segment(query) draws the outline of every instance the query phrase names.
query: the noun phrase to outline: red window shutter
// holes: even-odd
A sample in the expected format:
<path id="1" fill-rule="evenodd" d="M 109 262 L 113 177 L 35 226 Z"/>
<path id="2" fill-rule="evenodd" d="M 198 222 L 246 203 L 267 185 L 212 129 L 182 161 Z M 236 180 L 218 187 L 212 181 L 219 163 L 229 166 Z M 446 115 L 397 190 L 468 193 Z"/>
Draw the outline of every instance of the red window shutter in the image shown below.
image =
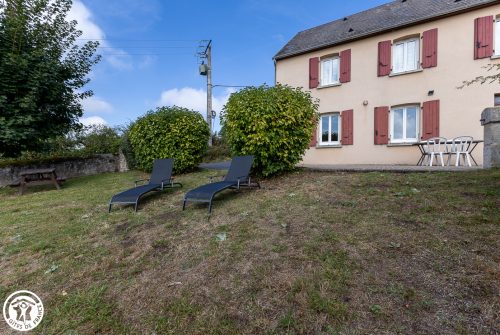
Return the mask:
<path id="1" fill-rule="evenodd" d="M 438 28 L 426 31 L 423 34 L 423 51 L 422 68 L 429 68 L 437 66 L 437 60 L 438 38 Z"/>
<path id="2" fill-rule="evenodd" d="M 379 42 L 378 47 L 378 76 L 386 76 L 390 74 L 391 70 L 391 41 L 382 41 L 384 42 Z"/>
<path id="3" fill-rule="evenodd" d="M 343 83 L 350 82 L 351 80 L 351 49 L 349 49 L 344 51 L 340 52 L 340 82 Z"/>
<path id="4" fill-rule="evenodd" d="M 317 143 L 317 126 L 315 126 L 313 130 L 313 131 L 310 142 L 309 146 L 312 147 L 316 147 Z"/>
<path id="5" fill-rule="evenodd" d="M 342 139 L 341 141 L 342 145 L 353 145 L 353 110 L 347 110 L 342 112 L 341 117 L 341 123 Z"/>
<path id="6" fill-rule="evenodd" d="M 310 58 L 309 61 L 309 87 L 310 89 L 317 88 L 319 83 L 319 59 L 320 58 L 316 57 L 314 58 Z"/>
<path id="7" fill-rule="evenodd" d="M 430 138 L 439 136 L 439 120 L 440 100 L 432 100 L 434 101 L 423 102 L 423 114 L 422 118 L 423 120 L 422 133 L 422 137 L 421 135 L 422 140 L 426 140 Z"/>
<path id="8" fill-rule="evenodd" d="M 389 112 L 389 107 L 385 106 L 381 107 L 376 107 L 374 117 L 374 144 L 379 145 L 388 144 Z"/>
<path id="9" fill-rule="evenodd" d="M 475 35 L 474 44 L 474 59 L 479 59 L 491 57 L 493 53 L 493 16 L 488 16 L 484 17 L 475 19 L 475 26 L 474 37 Z"/>

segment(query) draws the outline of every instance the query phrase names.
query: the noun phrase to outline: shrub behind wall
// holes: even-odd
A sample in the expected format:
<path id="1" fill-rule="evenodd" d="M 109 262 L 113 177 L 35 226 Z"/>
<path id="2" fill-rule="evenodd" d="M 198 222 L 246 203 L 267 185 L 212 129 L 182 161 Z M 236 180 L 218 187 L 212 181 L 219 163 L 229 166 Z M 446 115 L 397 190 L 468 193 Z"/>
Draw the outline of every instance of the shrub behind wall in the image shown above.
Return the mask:
<path id="1" fill-rule="evenodd" d="M 222 123 L 226 138 L 234 155 L 254 155 L 254 171 L 265 176 L 276 174 L 291 170 L 301 159 L 309 145 L 313 131 L 318 119 L 317 111 L 319 103 L 313 99 L 309 92 L 305 92 L 300 88 L 292 88 L 288 86 L 279 84 L 274 87 L 261 86 L 244 89 L 231 95 L 222 113 Z"/>
<path id="2" fill-rule="evenodd" d="M 209 127 L 200 113 L 184 108 L 174 106 L 172 107 L 164 107 L 158 108 L 154 111 L 150 111 L 145 115 L 132 124 L 128 133 L 128 138 L 132 147 L 137 167 L 147 171 L 151 171 L 154 159 L 165 158 L 175 158 L 174 172 L 179 173 L 191 170 L 199 164 L 206 150 L 209 136 Z"/>
<path id="3" fill-rule="evenodd" d="M 46 140 L 40 143 L 39 151 L 23 151 L 17 158 L 4 158 L 0 156 L 0 167 L 5 166 L 20 166 L 30 164 L 36 165 L 37 163 L 44 164 L 44 163 L 57 162 L 82 158 L 89 158 L 99 154 L 118 154 L 122 138 L 122 132 L 120 129 L 108 127 L 103 125 L 94 125 L 83 127 L 77 131 L 72 131 L 64 136 L 60 136 Z"/>

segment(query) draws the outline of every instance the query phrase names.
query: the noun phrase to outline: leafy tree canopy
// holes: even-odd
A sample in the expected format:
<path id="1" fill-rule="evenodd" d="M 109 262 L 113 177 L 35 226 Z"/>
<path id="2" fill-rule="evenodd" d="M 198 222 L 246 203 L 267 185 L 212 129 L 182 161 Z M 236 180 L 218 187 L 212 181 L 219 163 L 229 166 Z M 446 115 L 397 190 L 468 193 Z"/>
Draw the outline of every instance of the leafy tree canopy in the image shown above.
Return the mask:
<path id="1" fill-rule="evenodd" d="M 36 150 L 40 143 L 46 140 L 66 133 L 79 127 L 78 118 L 84 113 L 80 101 L 93 95 L 92 91 L 82 89 L 89 81 L 87 75 L 101 57 L 94 55 L 99 42 L 91 41 L 80 45 L 77 40 L 83 33 L 76 28 L 77 21 L 67 21 L 66 17 L 72 5 L 72 0 L 0 0 L 0 154 L 11 157 L 17 156 L 22 150 Z"/>

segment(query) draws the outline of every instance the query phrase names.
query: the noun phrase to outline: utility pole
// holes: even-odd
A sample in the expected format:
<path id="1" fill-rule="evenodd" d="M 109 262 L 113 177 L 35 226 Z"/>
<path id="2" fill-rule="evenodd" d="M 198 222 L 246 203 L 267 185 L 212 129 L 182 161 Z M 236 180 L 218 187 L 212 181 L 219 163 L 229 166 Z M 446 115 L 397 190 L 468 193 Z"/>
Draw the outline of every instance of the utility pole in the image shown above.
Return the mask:
<path id="1" fill-rule="evenodd" d="M 207 114 L 206 116 L 210 134 L 208 144 L 210 148 L 212 145 L 212 86 L 212 74 L 211 51 L 212 50 L 211 43 L 211 39 L 208 43 L 206 50 L 207 63 L 208 67 L 207 76 Z"/>
<path id="2" fill-rule="evenodd" d="M 200 42 L 199 48 L 198 57 L 202 59 L 202 62 L 200 66 L 200 75 L 207 76 L 207 101 L 206 120 L 209 127 L 210 134 L 208 144 L 210 146 L 212 146 L 212 120 L 213 116 L 212 109 L 212 90 L 213 86 L 212 81 L 212 74 L 211 53 L 212 49 L 211 45 L 212 41 L 210 40 L 205 40 Z M 204 59 L 206 59 L 207 63 L 208 64 L 204 64 Z"/>

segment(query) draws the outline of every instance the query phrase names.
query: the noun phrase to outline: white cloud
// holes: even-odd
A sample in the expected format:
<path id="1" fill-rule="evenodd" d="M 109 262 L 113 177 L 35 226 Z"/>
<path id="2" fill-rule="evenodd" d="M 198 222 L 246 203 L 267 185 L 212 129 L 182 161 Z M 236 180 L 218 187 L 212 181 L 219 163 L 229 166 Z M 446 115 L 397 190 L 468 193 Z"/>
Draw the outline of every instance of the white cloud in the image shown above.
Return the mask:
<path id="1" fill-rule="evenodd" d="M 99 26 L 93 22 L 91 13 L 85 5 L 79 0 L 75 0 L 68 14 L 67 19 L 70 20 L 76 20 L 78 23 L 77 28 L 82 31 L 81 39 L 90 39 L 99 40 L 105 38 L 105 34 Z"/>
<path id="2" fill-rule="evenodd" d="M 113 49 L 106 49 L 106 52 L 103 53 L 103 57 L 109 64 L 115 68 L 122 70 L 129 70 L 133 69 L 132 61 L 131 56 L 126 53 L 126 52 L 119 49 Z M 116 54 L 111 54 L 111 52 L 116 52 Z M 108 53 L 108 55 L 105 54 Z"/>
<path id="3" fill-rule="evenodd" d="M 98 40 L 101 48 L 99 53 L 103 54 L 103 58 L 112 66 L 119 69 L 124 69 L 128 70 L 132 68 L 131 56 L 124 51 L 113 47 L 105 40 L 106 37 L 103 31 L 93 20 L 91 11 L 79 0 L 74 0 L 72 7 L 68 14 L 67 19 L 70 20 L 75 20 L 78 22 L 77 29 L 81 30 L 82 34 L 80 38 L 84 44 L 88 40 Z"/>
<path id="4" fill-rule="evenodd" d="M 106 125 L 107 123 L 102 117 L 96 116 L 91 116 L 89 117 L 83 117 L 79 120 L 84 126 L 97 125 Z"/>
<path id="5" fill-rule="evenodd" d="M 96 96 L 94 96 L 83 100 L 82 105 L 85 112 L 90 113 L 112 113 L 114 109 L 112 105 L 108 102 L 103 99 Z"/>
<path id="6" fill-rule="evenodd" d="M 157 103 L 158 106 L 171 106 L 175 105 L 181 107 L 183 107 L 197 111 L 205 115 L 206 112 L 207 96 L 206 90 L 202 89 L 197 89 L 189 87 L 179 89 L 175 88 L 162 92 L 160 99 Z M 222 95 L 217 96 L 213 94 L 212 102 L 213 110 L 220 112 L 222 108 L 227 101 L 230 95 L 234 90 L 227 89 Z"/>

